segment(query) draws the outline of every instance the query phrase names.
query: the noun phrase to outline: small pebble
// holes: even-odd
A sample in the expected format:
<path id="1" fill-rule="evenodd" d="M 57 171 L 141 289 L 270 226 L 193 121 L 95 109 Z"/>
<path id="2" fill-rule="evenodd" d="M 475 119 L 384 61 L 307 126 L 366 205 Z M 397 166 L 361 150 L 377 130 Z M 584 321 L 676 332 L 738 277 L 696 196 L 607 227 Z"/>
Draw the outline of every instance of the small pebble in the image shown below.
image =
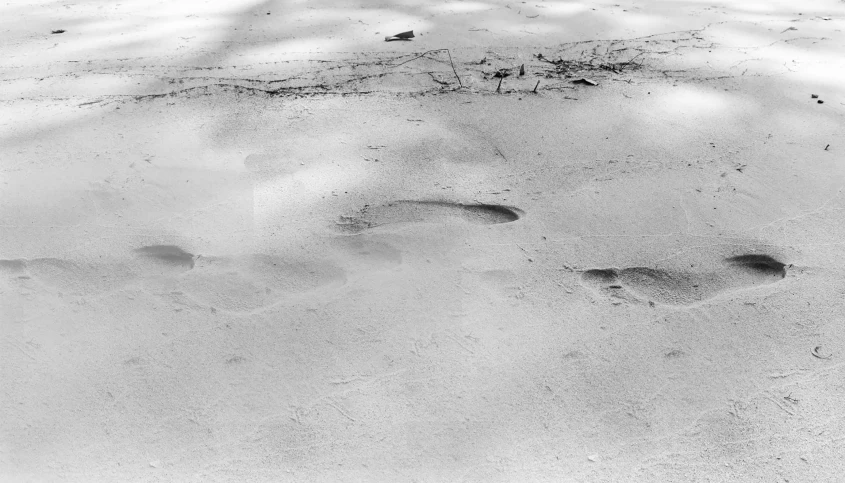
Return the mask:
<path id="1" fill-rule="evenodd" d="M 823 104 L 824 102 L 824 101 L 820 99 L 816 102 L 819 104 Z"/>
<path id="2" fill-rule="evenodd" d="M 811 98 L 816 99 L 819 97 L 817 94 L 811 94 Z"/>

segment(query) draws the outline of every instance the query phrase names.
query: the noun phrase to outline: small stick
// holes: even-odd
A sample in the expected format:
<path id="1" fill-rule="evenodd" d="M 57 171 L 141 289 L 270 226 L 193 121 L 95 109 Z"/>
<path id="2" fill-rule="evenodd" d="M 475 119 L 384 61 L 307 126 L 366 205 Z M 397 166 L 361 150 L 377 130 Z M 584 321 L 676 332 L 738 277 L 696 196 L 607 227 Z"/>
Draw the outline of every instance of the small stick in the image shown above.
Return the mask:
<path id="1" fill-rule="evenodd" d="M 500 92 L 500 88 L 504 77 L 500 77 L 500 78 L 496 91 L 498 93 Z"/>
<path id="2" fill-rule="evenodd" d="M 537 93 L 537 89 L 539 85 L 540 81 L 538 80 L 535 86 L 535 87 L 532 92 L 536 94 Z"/>
<path id="3" fill-rule="evenodd" d="M 826 151 L 827 151 L 830 145 L 829 144 L 823 149 Z"/>
<path id="4" fill-rule="evenodd" d="M 393 64 L 392 67 L 397 67 L 418 59 L 426 56 L 427 54 L 440 51 L 445 49 L 437 49 L 433 50 L 430 50 L 425 52 L 410 59 L 405 61 L 398 64 Z"/>
<path id="5" fill-rule="evenodd" d="M 452 60 L 451 54 L 449 50 L 450 49 L 445 49 L 449 57 L 450 63 L 454 73 L 458 81 L 461 88 L 463 87 L 461 80 L 457 73 L 453 63 Z"/>

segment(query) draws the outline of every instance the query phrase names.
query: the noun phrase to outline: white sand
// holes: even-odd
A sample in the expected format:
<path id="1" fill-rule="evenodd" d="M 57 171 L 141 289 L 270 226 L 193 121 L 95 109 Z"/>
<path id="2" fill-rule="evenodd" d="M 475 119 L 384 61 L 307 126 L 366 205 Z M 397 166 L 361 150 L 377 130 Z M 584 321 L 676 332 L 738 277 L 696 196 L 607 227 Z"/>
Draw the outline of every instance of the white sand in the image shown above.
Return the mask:
<path id="1" fill-rule="evenodd" d="M 2 326 L 0 477 L 3 481 L 586 481 L 838 481 L 845 470 L 845 370 L 843 217 L 845 177 L 845 4 L 836 1 L 575 3 L 540 1 L 521 3 L 452 1 L 431 4 L 306 2 L 32 2 L 0 6 L 0 315 Z M 384 36 L 413 29 L 411 42 L 384 42 Z M 514 69 L 496 94 L 498 68 Z M 572 84 L 584 76 L 599 86 Z"/>

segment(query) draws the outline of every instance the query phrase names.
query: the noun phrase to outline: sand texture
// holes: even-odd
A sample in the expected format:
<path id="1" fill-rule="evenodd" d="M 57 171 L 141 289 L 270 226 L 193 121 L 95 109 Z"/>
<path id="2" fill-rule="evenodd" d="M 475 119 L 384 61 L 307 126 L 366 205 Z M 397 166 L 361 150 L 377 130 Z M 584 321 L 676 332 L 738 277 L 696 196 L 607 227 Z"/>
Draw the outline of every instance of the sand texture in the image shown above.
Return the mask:
<path id="1" fill-rule="evenodd" d="M 11 2 L 0 6 L 0 478 L 9 482 L 833 482 L 845 475 L 845 51 L 845 3 L 833 0 L 801 2 L 480 2 L 455 0 L 434 2 Z M 384 40 L 413 29 L 414 38 Z"/>

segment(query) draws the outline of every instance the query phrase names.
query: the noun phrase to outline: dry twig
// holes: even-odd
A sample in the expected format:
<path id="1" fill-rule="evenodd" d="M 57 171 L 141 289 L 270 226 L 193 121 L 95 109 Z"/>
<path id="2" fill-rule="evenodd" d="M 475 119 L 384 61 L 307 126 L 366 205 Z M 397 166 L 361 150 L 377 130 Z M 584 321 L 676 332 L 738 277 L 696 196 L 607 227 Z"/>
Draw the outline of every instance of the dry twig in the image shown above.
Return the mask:
<path id="1" fill-rule="evenodd" d="M 446 51 L 449 58 L 450 64 L 453 70 L 453 72 L 457 79 L 461 88 L 463 87 L 461 80 L 456 71 L 449 49 L 435 49 L 433 50 L 427 51 L 411 59 L 405 61 L 398 64 L 393 65 L 393 67 L 397 67 L 418 59 L 424 57 L 429 54 L 436 52 Z"/>

